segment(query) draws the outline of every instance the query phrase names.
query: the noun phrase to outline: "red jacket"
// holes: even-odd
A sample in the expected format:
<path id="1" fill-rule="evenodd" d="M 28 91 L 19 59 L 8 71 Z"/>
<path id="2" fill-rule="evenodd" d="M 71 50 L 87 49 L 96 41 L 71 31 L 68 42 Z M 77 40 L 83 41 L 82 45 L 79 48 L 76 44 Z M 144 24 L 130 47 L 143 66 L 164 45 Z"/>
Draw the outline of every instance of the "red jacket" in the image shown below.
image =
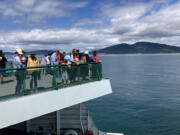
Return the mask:
<path id="1" fill-rule="evenodd" d="M 61 61 L 61 57 L 59 53 L 56 57 L 57 57 L 57 61 L 60 62 Z"/>

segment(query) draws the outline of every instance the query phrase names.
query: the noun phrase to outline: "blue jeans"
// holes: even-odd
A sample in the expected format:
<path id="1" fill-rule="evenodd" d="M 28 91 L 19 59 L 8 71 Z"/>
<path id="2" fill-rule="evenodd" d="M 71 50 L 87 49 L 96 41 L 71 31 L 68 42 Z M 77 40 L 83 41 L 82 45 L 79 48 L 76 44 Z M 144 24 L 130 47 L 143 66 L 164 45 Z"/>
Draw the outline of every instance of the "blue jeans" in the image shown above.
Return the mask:
<path id="1" fill-rule="evenodd" d="M 17 82 L 15 90 L 16 93 L 20 93 L 22 89 L 23 81 L 24 71 L 22 70 L 17 70 L 15 75 L 16 77 Z"/>
<path id="2" fill-rule="evenodd" d="M 38 72 L 34 71 L 31 75 L 30 85 L 30 89 L 34 89 L 32 88 L 37 89 L 37 81 L 39 76 Z"/>

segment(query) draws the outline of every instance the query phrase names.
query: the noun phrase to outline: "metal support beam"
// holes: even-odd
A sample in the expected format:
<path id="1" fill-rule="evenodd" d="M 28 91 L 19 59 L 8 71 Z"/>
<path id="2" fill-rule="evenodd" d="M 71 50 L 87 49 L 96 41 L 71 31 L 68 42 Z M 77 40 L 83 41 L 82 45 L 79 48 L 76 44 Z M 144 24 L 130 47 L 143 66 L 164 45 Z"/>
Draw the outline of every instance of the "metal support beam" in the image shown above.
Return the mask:
<path id="1" fill-rule="evenodd" d="M 57 135 L 60 135 L 60 110 L 58 111 L 56 111 L 56 121 L 57 125 L 56 123 L 57 127 L 56 130 L 57 128 Z"/>
<path id="2" fill-rule="evenodd" d="M 26 133 L 29 134 L 30 132 L 30 121 L 26 121 Z"/>

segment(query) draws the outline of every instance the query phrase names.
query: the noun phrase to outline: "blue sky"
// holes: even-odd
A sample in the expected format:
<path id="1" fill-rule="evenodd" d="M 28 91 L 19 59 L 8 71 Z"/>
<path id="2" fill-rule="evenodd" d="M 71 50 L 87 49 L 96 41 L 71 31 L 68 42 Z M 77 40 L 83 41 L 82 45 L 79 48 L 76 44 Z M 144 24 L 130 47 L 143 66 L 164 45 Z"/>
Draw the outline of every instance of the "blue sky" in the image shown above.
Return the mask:
<path id="1" fill-rule="evenodd" d="M 82 48 L 82 50 L 101 48 L 120 43 L 132 43 L 140 41 L 145 41 L 163 43 L 180 46 L 180 10 L 180 0 L 0 0 L 0 48 L 6 47 L 7 50 L 15 50 L 16 48 L 31 49 L 55 49 L 57 48 L 66 50 L 74 48 Z"/>

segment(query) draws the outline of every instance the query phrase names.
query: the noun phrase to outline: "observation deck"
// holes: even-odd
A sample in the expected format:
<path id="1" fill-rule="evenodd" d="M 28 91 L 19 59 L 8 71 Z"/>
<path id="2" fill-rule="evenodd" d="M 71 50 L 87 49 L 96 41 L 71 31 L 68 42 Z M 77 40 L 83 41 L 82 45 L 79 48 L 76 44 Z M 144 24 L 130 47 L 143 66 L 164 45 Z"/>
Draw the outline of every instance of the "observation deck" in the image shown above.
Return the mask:
<path id="1" fill-rule="evenodd" d="M 16 124 L 50 113 L 93 99 L 99 97 L 112 93 L 111 85 L 109 79 L 103 79 L 102 74 L 102 67 L 101 63 L 87 63 L 83 64 L 65 66 L 61 65 L 55 66 L 48 66 L 32 67 L 13 69 L 15 68 L 0 69 L 0 75 L 4 77 L 4 80 L 2 84 L 0 84 L 0 129 Z"/>

